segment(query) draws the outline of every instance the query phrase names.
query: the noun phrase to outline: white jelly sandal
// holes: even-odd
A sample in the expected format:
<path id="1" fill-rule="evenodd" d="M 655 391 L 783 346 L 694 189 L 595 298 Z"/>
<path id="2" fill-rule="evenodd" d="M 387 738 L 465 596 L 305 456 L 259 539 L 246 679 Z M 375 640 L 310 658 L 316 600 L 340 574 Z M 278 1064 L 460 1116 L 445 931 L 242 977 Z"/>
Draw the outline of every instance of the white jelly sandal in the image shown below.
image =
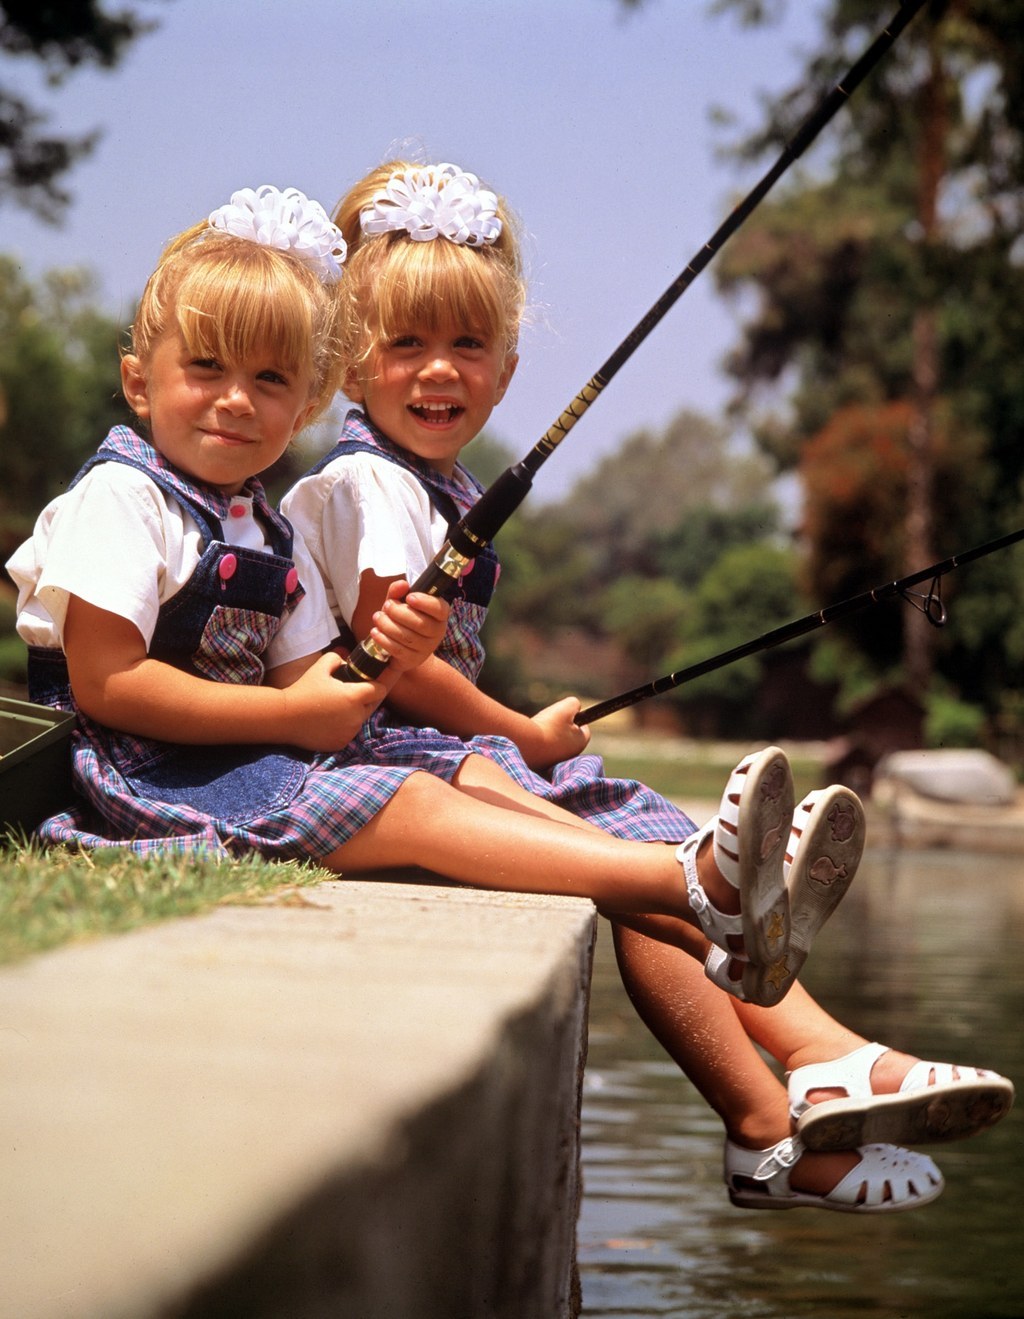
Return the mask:
<path id="1" fill-rule="evenodd" d="M 683 867 L 690 907 L 713 946 L 705 963 L 705 973 L 719 986 L 740 999 L 768 1006 L 780 1000 L 789 987 L 790 975 L 785 961 L 789 939 L 789 906 L 783 869 L 785 844 L 791 833 L 794 797 L 791 771 L 785 753 L 775 746 L 745 757 L 731 774 L 720 803 L 719 814 L 677 848 L 676 855 Z M 739 890 L 741 910 L 736 916 L 722 913 L 710 902 L 698 877 L 697 858 L 703 843 L 710 835 L 713 859 L 724 878 Z M 743 952 L 730 948 L 729 939 L 743 938 Z M 742 968 L 740 979 L 729 977 L 730 963 Z"/>
<path id="2" fill-rule="evenodd" d="M 846 892 L 856 872 L 864 848 L 866 829 L 863 807 L 857 795 L 845 787 L 834 785 L 809 793 L 796 807 L 784 864 L 791 916 L 789 969 L 794 977 L 799 975 L 817 933 L 833 912 Z"/>
<path id="3" fill-rule="evenodd" d="M 852 1149 L 868 1141 L 893 1141 L 907 1145 L 948 1141 L 968 1137 L 992 1126 L 1009 1111 L 1015 1094 L 1012 1082 L 998 1074 L 968 1066 L 919 1061 L 910 1068 L 897 1093 L 873 1094 L 870 1075 L 875 1062 L 889 1049 L 876 1042 L 862 1046 L 841 1059 L 799 1067 L 788 1075 L 788 1089 L 791 1114 L 805 1148 L 821 1151 Z M 812 1104 L 807 1097 L 814 1090 L 842 1090 L 846 1095 Z"/>
<path id="4" fill-rule="evenodd" d="M 750 1150 L 725 1140 L 724 1178 L 733 1206 L 755 1209 L 784 1209 L 808 1207 L 852 1213 L 890 1213 L 922 1206 L 936 1199 L 944 1187 L 944 1178 L 930 1157 L 889 1144 L 870 1144 L 856 1149 L 861 1161 L 828 1192 L 820 1194 L 794 1190 L 790 1183 L 791 1170 L 805 1150 L 799 1139 L 793 1136 L 766 1150 Z"/>

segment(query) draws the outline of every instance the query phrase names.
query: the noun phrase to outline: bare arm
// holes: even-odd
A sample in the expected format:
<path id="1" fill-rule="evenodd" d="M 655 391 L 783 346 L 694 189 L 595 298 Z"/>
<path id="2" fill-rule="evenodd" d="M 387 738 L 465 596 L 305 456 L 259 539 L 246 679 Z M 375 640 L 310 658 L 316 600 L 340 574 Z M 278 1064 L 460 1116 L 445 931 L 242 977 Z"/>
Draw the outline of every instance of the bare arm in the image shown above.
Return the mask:
<path id="1" fill-rule="evenodd" d="M 589 730 L 575 726 L 571 720 L 581 707 L 577 698 L 567 698 L 531 717 L 515 711 L 481 692 L 474 684 L 441 659 L 432 656 L 406 675 L 393 688 L 388 700 L 393 707 L 415 723 L 432 726 L 464 739 L 477 734 L 499 734 L 515 742 L 530 767 L 541 770 L 582 751 L 589 741 Z M 361 576 L 359 602 L 352 621 L 353 631 L 360 640 L 366 634 L 392 579 L 382 579 L 367 571 Z"/>
<path id="2" fill-rule="evenodd" d="M 342 662 L 337 655 L 314 657 L 290 665 L 291 684 L 258 686 L 215 682 L 186 673 L 148 655 L 142 633 L 129 621 L 71 595 L 64 628 L 64 644 L 73 691 L 81 711 L 99 723 L 127 732 L 181 744 L 281 742 L 309 750 L 334 751 L 348 743 L 386 694 L 381 684 L 339 682 L 332 675 Z"/>

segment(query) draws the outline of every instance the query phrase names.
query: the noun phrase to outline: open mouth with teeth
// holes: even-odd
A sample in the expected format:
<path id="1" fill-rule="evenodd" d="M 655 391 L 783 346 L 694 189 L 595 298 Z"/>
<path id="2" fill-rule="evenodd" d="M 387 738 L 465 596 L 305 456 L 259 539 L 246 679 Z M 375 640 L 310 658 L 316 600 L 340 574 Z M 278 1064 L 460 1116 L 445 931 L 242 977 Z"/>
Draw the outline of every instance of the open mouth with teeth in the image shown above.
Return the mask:
<path id="1" fill-rule="evenodd" d="M 454 404 L 437 402 L 426 402 L 409 406 L 409 411 L 418 419 L 428 425 L 441 425 L 453 422 L 461 415 L 464 409 L 460 406 Z"/>

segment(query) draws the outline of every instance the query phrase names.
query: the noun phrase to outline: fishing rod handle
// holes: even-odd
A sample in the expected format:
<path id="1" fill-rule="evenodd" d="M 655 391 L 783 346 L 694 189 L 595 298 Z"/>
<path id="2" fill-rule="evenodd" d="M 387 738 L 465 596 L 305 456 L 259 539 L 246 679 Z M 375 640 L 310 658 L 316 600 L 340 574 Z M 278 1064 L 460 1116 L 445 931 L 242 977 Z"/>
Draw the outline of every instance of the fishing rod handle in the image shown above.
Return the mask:
<path id="1" fill-rule="evenodd" d="M 410 592 L 414 591 L 449 600 L 456 592 L 459 580 L 473 560 L 455 550 L 447 541 L 442 550 L 411 587 Z M 374 681 L 383 674 L 391 660 L 391 654 L 368 637 L 356 645 L 334 676 L 342 682 Z"/>

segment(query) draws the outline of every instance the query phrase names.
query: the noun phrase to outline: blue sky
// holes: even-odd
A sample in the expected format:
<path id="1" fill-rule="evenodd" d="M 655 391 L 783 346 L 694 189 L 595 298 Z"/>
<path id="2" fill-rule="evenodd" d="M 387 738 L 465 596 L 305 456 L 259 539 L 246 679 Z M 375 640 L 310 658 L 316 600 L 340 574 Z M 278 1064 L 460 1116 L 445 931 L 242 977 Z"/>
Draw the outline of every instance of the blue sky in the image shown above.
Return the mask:
<path id="1" fill-rule="evenodd" d="M 331 209 L 353 180 L 382 160 L 408 151 L 472 169 L 507 197 L 525 225 L 533 320 L 522 338 L 520 371 L 489 429 L 522 457 L 647 310 L 771 162 L 740 170 L 717 155 L 729 137 L 710 121 L 712 107 L 724 107 L 747 129 L 760 122 L 759 96 L 790 86 L 821 39 L 815 2 L 790 3 L 779 26 L 756 31 L 708 14 L 708 0 L 650 0 L 637 12 L 626 12 L 613 0 L 374 0 L 373 5 L 337 0 L 138 0 L 139 10 L 160 20 L 112 73 L 76 72 L 57 93 L 48 90 L 36 65 L 4 60 L 0 75 L 52 111 L 52 128 L 73 132 L 102 128 L 100 146 L 67 179 L 75 197 L 65 225 L 55 230 L 13 207 L 0 211 L 0 249 L 18 258 L 32 277 L 49 268 L 84 264 L 98 275 L 105 309 L 127 316 L 164 242 L 246 185 L 297 186 Z M 534 499 L 556 498 L 634 429 L 662 426 L 683 406 L 717 416 L 729 390 L 719 362 L 738 335 L 736 313 L 717 298 L 709 269 L 694 284 L 613 380 L 537 477 Z"/>

